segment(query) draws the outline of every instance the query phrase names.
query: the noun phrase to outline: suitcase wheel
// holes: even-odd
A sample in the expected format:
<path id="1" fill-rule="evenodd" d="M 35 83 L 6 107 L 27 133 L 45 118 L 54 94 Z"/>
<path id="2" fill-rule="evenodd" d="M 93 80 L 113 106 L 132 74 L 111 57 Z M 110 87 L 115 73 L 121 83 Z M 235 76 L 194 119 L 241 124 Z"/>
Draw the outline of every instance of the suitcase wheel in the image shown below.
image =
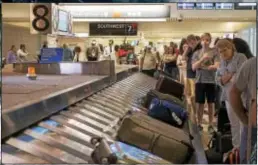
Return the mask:
<path id="1" fill-rule="evenodd" d="M 99 163 L 104 164 L 117 164 L 117 160 L 118 160 L 116 156 L 113 154 L 109 155 L 111 156 L 106 157 L 102 157 L 100 160 L 101 162 Z"/>
<path id="2" fill-rule="evenodd" d="M 93 137 L 92 139 L 91 137 L 90 143 L 93 145 L 95 145 L 101 141 L 101 138 L 99 137 Z"/>

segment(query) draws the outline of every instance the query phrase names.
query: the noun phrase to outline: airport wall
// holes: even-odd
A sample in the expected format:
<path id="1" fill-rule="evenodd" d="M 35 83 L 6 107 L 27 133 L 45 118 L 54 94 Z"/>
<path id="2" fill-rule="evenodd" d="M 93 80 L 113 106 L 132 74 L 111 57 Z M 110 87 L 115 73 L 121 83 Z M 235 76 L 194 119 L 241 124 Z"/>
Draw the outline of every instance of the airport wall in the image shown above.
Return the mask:
<path id="1" fill-rule="evenodd" d="M 239 32 L 237 35 L 246 41 L 247 41 L 248 45 L 249 45 L 252 52 L 256 57 L 256 39 L 257 41 L 256 36 L 256 26 L 254 25 L 252 26 L 251 26 L 247 28 L 240 31 Z"/>
<path id="2" fill-rule="evenodd" d="M 7 24 L 3 24 L 2 29 L 2 37 L 4 41 L 2 49 L 2 54 L 4 57 L 7 56 L 7 53 L 12 45 L 15 45 L 17 49 L 19 48 L 20 44 L 25 44 L 27 48 L 27 51 L 32 55 L 36 54 L 40 47 L 40 44 L 47 38 L 44 36 L 34 35 L 30 34 L 30 32 L 29 28 L 24 27 L 20 27 Z"/>

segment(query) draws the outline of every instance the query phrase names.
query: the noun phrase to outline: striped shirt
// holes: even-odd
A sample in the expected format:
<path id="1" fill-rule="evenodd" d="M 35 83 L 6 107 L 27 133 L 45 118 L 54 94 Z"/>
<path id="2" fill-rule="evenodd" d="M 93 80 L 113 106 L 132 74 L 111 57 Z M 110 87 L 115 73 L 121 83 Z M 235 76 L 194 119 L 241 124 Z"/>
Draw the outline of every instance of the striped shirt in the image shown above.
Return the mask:
<path id="1" fill-rule="evenodd" d="M 218 79 L 219 79 L 227 73 L 231 73 L 234 74 L 230 81 L 227 84 L 223 85 L 222 85 L 220 81 L 218 81 L 219 83 L 222 87 L 222 93 L 221 100 L 224 101 L 228 100 L 229 96 L 229 93 L 232 86 L 235 78 L 242 65 L 247 59 L 245 55 L 244 54 L 235 52 L 231 60 L 227 61 L 221 59 L 220 66 L 217 73 Z"/>

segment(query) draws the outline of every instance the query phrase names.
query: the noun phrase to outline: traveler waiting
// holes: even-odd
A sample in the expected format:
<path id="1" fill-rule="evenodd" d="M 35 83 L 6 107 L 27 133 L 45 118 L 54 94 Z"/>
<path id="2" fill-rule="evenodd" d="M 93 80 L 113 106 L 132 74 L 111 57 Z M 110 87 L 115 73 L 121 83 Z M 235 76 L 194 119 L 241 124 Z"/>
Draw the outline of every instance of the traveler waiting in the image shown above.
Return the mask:
<path id="1" fill-rule="evenodd" d="M 134 48 L 132 47 L 130 47 L 128 51 L 127 60 L 127 64 L 133 65 L 137 65 L 138 63 L 137 57 L 134 52 Z"/>
<path id="2" fill-rule="evenodd" d="M 114 45 L 114 41 L 113 40 L 109 40 L 109 44 L 106 48 L 105 46 L 103 57 L 105 60 L 114 60 L 115 62 L 115 64 L 117 59 L 115 55 Z"/>
<path id="3" fill-rule="evenodd" d="M 256 92 L 257 90 L 257 70 L 255 69 L 257 64 L 257 58 L 256 57 L 252 58 L 251 58 L 243 64 L 236 76 L 235 80 L 230 91 L 230 104 L 232 107 L 232 109 L 236 115 L 238 121 L 241 121 L 242 127 L 241 131 L 240 156 L 240 163 L 246 164 L 247 162 L 247 149 L 247 142 L 251 143 L 252 144 L 248 146 L 252 146 L 253 150 L 255 150 L 254 146 L 256 146 L 257 138 L 257 123 L 256 118 L 257 110 L 256 106 L 257 102 L 256 98 L 257 96 Z M 251 127 L 252 121 L 254 121 L 254 125 L 253 123 L 251 130 L 250 128 L 248 133 L 248 125 L 249 123 Z M 248 134 L 252 135 L 251 136 L 251 139 L 247 140 Z M 252 107 L 250 106 L 254 106 L 252 114 L 250 114 Z M 254 104 L 256 105 L 251 105 Z"/>
<path id="4" fill-rule="evenodd" d="M 24 62 L 28 60 L 27 59 L 28 53 L 24 44 L 22 44 L 21 43 L 20 48 L 17 52 L 17 56 L 20 62 Z"/>
<path id="5" fill-rule="evenodd" d="M 151 76 L 152 77 L 153 77 L 157 67 L 158 63 L 157 55 L 151 51 L 151 47 L 149 46 L 148 45 L 144 53 L 144 54 L 141 55 L 140 60 L 140 71 L 141 71 L 147 75 Z"/>
<path id="6" fill-rule="evenodd" d="M 229 93 L 234 81 L 236 73 L 238 72 L 242 65 L 246 60 L 246 58 L 243 54 L 236 52 L 235 45 L 234 47 L 233 43 L 226 39 L 221 39 L 217 42 L 216 47 L 220 55 L 221 60 L 219 69 L 218 70 L 218 82 L 222 87 L 222 91 L 221 100 L 225 102 L 228 115 L 231 127 L 232 141 L 233 147 L 235 148 L 239 148 L 240 144 L 240 121 L 236 115 L 232 106 L 233 106 L 229 101 Z"/>
<path id="7" fill-rule="evenodd" d="M 196 72 L 195 87 L 196 107 L 198 115 L 198 126 L 201 131 L 203 129 L 202 125 L 205 101 L 207 101 L 208 105 L 208 111 L 209 121 L 208 132 L 213 132 L 213 118 L 214 114 L 215 92 L 215 77 L 216 71 L 219 66 L 219 58 L 214 50 L 215 49 L 210 48 L 211 40 L 212 39 L 210 33 L 204 33 L 201 37 L 201 42 L 202 48 L 195 52 L 192 58 L 192 69 Z"/>
<path id="8" fill-rule="evenodd" d="M 115 59 L 116 65 L 118 65 L 122 62 L 120 62 L 119 53 L 120 48 L 119 45 L 115 45 L 114 47 L 115 55 L 116 61 Z"/>
<path id="9" fill-rule="evenodd" d="M 42 48 L 48 48 L 48 42 L 46 41 L 44 41 L 42 45 Z"/>
<path id="10" fill-rule="evenodd" d="M 15 45 L 12 45 L 10 49 L 7 54 L 7 56 L 6 63 L 9 64 L 16 63 L 17 62 L 16 49 Z"/>
<path id="11" fill-rule="evenodd" d="M 86 52 L 86 56 L 88 61 L 98 61 L 100 53 L 100 50 L 98 46 L 97 45 L 96 40 L 93 40 L 90 47 L 88 48 L 87 48 Z"/>
<path id="12" fill-rule="evenodd" d="M 195 71 L 192 70 L 192 57 L 194 53 L 200 49 L 201 49 L 201 46 L 200 41 L 199 43 L 194 35 L 190 35 L 186 37 L 188 47 L 184 53 L 183 54 L 183 60 L 186 60 L 187 64 L 187 75 L 186 73 L 187 79 L 186 90 L 185 95 L 186 93 L 188 100 L 189 98 L 191 108 L 193 112 L 194 118 L 198 117 L 196 115 L 195 98 L 195 78 L 196 74 Z"/>
<path id="13" fill-rule="evenodd" d="M 169 47 L 168 46 L 167 50 L 164 55 L 162 60 L 164 64 L 164 70 L 167 74 L 171 75 L 172 78 L 176 80 L 178 79 L 178 75 L 177 72 L 178 74 L 177 61 L 177 57 L 174 47 L 174 45 L 173 45 Z"/>
<path id="14" fill-rule="evenodd" d="M 73 53 L 70 48 L 68 48 L 67 44 L 63 44 L 63 60 L 61 61 L 73 61 L 73 57 L 74 57 Z"/>
<path id="15" fill-rule="evenodd" d="M 87 61 L 86 56 L 81 52 L 81 48 L 78 46 L 75 47 L 73 52 L 74 52 L 73 62 L 82 62 Z"/>
<path id="16" fill-rule="evenodd" d="M 247 58 L 248 59 L 254 57 L 252 53 L 251 52 L 250 48 L 246 41 L 240 38 L 234 38 L 232 41 L 235 46 L 237 52 L 244 54 Z"/>
<path id="17" fill-rule="evenodd" d="M 188 48 L 187 42 L 185 38 L 184 37 L 181 41 L 179 49 L 179 54 L 177 60 L 177 66 L 179 70 L 179 79 L 182 84 L 186 84 L 186 61 L 182 59 L 184 58 L 182 57 L 185 50 L 186 52 L 187 46 Z"/>

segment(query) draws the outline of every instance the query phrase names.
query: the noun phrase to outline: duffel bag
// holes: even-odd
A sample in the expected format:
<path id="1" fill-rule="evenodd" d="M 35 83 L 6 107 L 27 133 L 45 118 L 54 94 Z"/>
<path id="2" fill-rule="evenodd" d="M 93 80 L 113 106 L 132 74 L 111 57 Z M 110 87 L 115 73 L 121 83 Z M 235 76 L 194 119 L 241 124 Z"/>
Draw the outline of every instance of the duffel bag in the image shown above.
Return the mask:
<path id="1" fill-rule="evenodd" d="M 175 80 L 170 77 L 167 76 L 163 74 L 161 75 L 160 75 L 155 89 L 160 92 L 165 94 L 169 94 L 174 96 L 182 100 L 183 98 L 184 89 L 184 85 L 180 83 L 181 82 Z"/>
<path id="2" fill-rule="evenodd" d="M 147 94 L 145 101 L 146 101 L 145 104 L 145 106 L 143 107 L 149 108 L 150 105 L 152 100 L 154 99 L 152 98 L 157 98 L 161 100 L 165 100 L 176 104 L 182 107 L 183 108 L 185 108 L 185 105 L 182 100 L 181 100 L 174 96 L 168 94 L 164 94 L 159 92 L 155 90 L 150 90 Z"/>
<path id="3" fill-rule="evenodd" d="M 177 164 L 188 163 L 193 154 L 194 150 L 191 143 L 191 135 L 182 130 L 178 128 L 174 127 L 145 115 L 141 113 L 134 113 L 125 117 L 121 123 L 120 127 L 117 132 L 117 140 L 132 145 L 149 152 L 171 162 Z"/>
<path id="4" fill-rule="evenodd" d="M 149 108 L 148 115 L 154 118 L 169 124 L 178 127 L 182 128 L 184 124 L 188 117 L 186 110 L 180 106 L 172 102 L 167 101 L 165 100 L 161 100 L 157 98 L 154 98 L 151 103 Z"/>

